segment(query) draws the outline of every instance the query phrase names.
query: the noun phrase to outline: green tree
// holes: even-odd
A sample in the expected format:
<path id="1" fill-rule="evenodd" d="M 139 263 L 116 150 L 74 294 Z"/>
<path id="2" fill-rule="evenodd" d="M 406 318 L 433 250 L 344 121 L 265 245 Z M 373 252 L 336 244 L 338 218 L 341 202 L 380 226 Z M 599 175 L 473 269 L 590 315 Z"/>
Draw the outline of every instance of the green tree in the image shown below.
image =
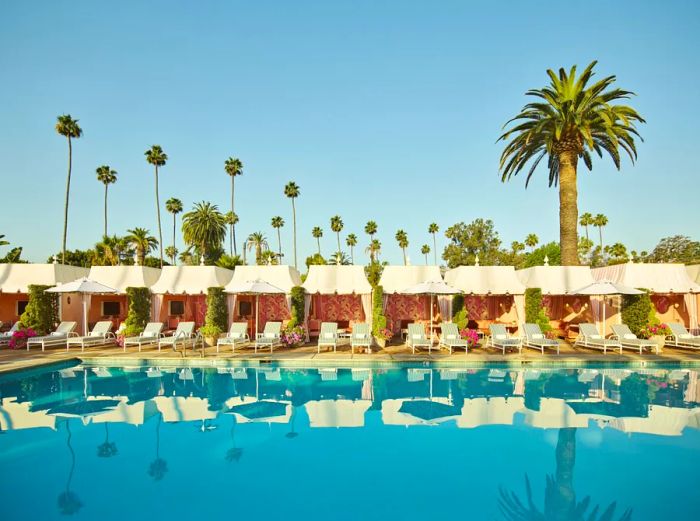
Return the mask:
<path id="1" fill-rule="evenodd" d="M 321 255 L 318 253 L 312 255 L 307 257 L 305 263 L 308 271 L 309 267 L 312 265 L 326 265 L 327 263 L 326 259 Z"/>
<path id="2" fill-rule="evenodd" d="M 165 248 L 165 254 L 167 258 L 168 256 L 171 260 L 172 265 L 175 265 L 175 262 L 179 251 L 175 246 L 171 245 Z"/>
<path id="3" fill-rule="evenodd" d="M 268 240 L 262 232 L 254 232 L 249 235 L 246 241 L 246 245 L 245 246 L 247 251 L 254 251 L 255 253 L 256 264 L 261 265 L 265 264 L 263 257 L 263 253 L 269 250 Z"/>
<path id="4" fill-rule="evenodd" d="M 108 186 L 115 183 L 117 180 L 117 172 L 106 165 L 102 165 L 96 169 L 97 180 L 104 185 L 104 236 L 108 236 Z"/>
<path id="5" fill-rule="evenodd" d="M 376 222 L 371 220 L 366 223 L 364 230 L 364 232 L 370 236 L 370 240 L 374 240 L 374 235 L 376 234 L 378 230 L 378 226 Z"/>
<path id="6" fill-rule="evenodd" d="M 350 256 L 351 262 L 354 266 L 354 248 L 357 244 L 358 239 L 356 235 L 352 233 L 350 233 L 346 238 L 346 244 L 350 249 Z"/>
<path id="7" fill-rule="evenodd" d="M 243 260 L 240 255 L 230 256 L 225 254 L 220 256 L 218 260 L 215 263 L 216 266 L 231 270 L 235 269 L 236 266 L 244 265 Z"/>
<path id="8" fill-rule="evenodd" d="M 295 268 L 297 268 L 297 230 L 296 221 L 295 200 L 300 196 L 300 190 L 299 186 L 295 183 L 290 181 L 284 188 L 284 194 L 287 198 L 291 199 L 292 204 L 293 220 L 293 241 L 294 263 Z"/>
<path id="9" fill-rule="evenodd" d="M 171 253 L 174 251 L 173 255 L 169 257 L 171 257 L 172 264 L 175 265 L 176 261 L 177 250 L 176 239 L 176 216 L 183 211 L 183 205 L 181 200 L 177 198 L 172 197 L 166 200 L 166 210 L 173 215 L 173 221 L 172 234 L 173 240 Z"/>
<path id="10" fill-rule="evenodd" d="M 605 247 L 605 251 L 609 258 L 609 264 L 619 264 L 627 262 L 629 259 L 629 257 L 626 246 L 619 242 L 612 245 Z"/>
<path id="11" fill-rule="evenodd" d="M 156 248 L 159 244 L 157 239 L 153 236 L 151 236 L 149 230 L 137 227 L 137 228 L 127 230 L 128 234 L 126 238 L 128 242 L 134 249 L 139 260 L 139 264 L 143 266 L 145 262 L 146 255 Z"/>
<path id="12" fill-rule="evenodd" d="M 337 234 L 337 248 L 338 246 L 337 252 L 339 253 L 341 252 L 340 239 L 340 233 L 344 226 L 344 224 L 340 216 L 336 215 L 330 219 L 330 227 L 333 232 Z"/>
<path id="13" fill-rule="evenodd" d="M 150 289 L 143 287 L 127 287 L 126 291 L 128 303 L 128 310 L 127 317 L 125 321 L 125 336 L 135 336 L 142 332 L 150 319 L 151 307 L 151 302 Z"/>
<path id="14" fill-rule="evenodd" d="M 502 257 L 500 249 L 501 241 L 492 221 L 479 218 L 468 224 L 461 222 L 450 227 L 445 231 L 445 235 L 449 242 L 444 251 L 442 258 L 446 261 L 449 268 L 465 265 L 474 265 L 477 254 L 482 265 L 494 265 L 499 264 Z"/>
<path id="15" fill-rule="evenodd" d="M 431 250 L 429 245 L 425 244 L 421 247 L 421 255 L 422 253 L 425 257 L 425 263 L 427 266 L 428 262 L 428 254 L 429 254 Z"/>
<path id="16" fill-rule="evenodd" d="M 278 253 L 280 264 L 282 261 L 281 235 L 280 229 L 285 225 L 284 219 L 280 216 L 276 216 L 271 219 L 271 226 L 275 229 L 277 233 L 278 243 Z"/>
<path id="17" fill-rule="evenodd" d="M 46 292 L 51 286 L 39 285 L 28 285 L 28 303 L 23 314 L 20 316 L 20 322 L 23 327 L 33 329 L 38 335 L 46 335 L 53 331 L 59 320 L 59 301 L 58 294 Z"/>
<path id="18" fill-rule="evenodd" d="M 409 246 L 409 242 L 407 234 L 404 230 L 398 230 L 395 235 L 396 240 L 403 253 L 403 257 L 404 265 L 408 265 L 407 264 L 406 248 Z"/>
<path id="19" fill-rule="evenodd" d="M 680 235 L 662 238 L 648 257 L 648 262 L 667 263 L 676 263 L 693 264 L 700 263 L 700 242 L 691 240 L 689 237 Z M 647 257 L 643 252 L 639 257 Z"/>
<path id="20" fill-rule="evenodd" d="M 323 229 L 317 226 L 312 229 L 312 236 L 317 242 L 317 253 L 321 256 L 320 240 L 323 236 Z"/>
<path id="21" fill-rule="evenodd" d="M 117 265 L 121 264 L 125 257 L 131 253 L 129 238 L 114 236 L 104 236 L 100 242 L 95 245 L 92 265 Z"/>
<path id="22" fill-rule="evenodd" d="M 603 214 L 597 214 L 593 219 L 593 226 L 597 227 L 599 231 L 599 246 L 602 252 L 604 250 L 603 241 L 602 230 L 608 223 L 608 218 Z"/>
<path id="23" fill-rule="evenodd" d="M 554 242 L 551 242 L 540 246 L 527 255 L 522 266 L 524 268 L 544 265 L 546 257 L 548 265 L 561 265 L 561 251 L 558 243 Z"/>
<path id="24" fill-rule="evenodd" d="M 526 246 L 530 248 L 532 252 L 532 250 L 539 244 L 539 239 L 537 235 L 533 233 L 529 233 L 526 237 L 524 242 Z"/>
<path id="25" fill-rule="evenodd" d="M 351 259 L 343 252 L 335 252 L 328 258 L 328 265 L 351 265 Z"/>
<path id="26" fill-rule="evenodd" d="M 580 226 L 584 228 L 587 241 L 589 238 L 589 226 L 593 226 L 593 217 L 591 213 L 585 212 L 580 217 L 579 222 Z"/>
<path id="27" fill-rule="evenodd" d="M 163 166 L 167 163 L 168 157 L 159 145 L 153 145 L 150 149 L 145 152 L 146 159 L 148 163 L 154 166 L 155 178 L 155 191 L 157 215 L 158 227 L 158 243 L 160 247 L 160 265 L 163 266 L 162 226 L 161 221 L 159 197 L 159 168 Z"/>
<path id="28" fill-rule="evenodd" d="M 373 264 L 378 261 L 379 255 L 381 252 L 381 242 L 377 239 L 372 239 L 365 251 L 370 257 L 370 263 Z"/>
<path id="29" fill-rule="evenodd" d="M 67 138 L 68 146 L 68 168 L 64 211 L 64 220 L 62 246 L 62 263 L 65 264 L 66 258 L 66 250 L 69 202 L 72 167 L 72 139 L 79 139 L 82 135 L 82 130 L 78 123 L 78 119 L 73 119 L 70 115 L 64 114 L 57 117 L 57 122 L 55 128 L 58 134 Z"/>
<path id="30" fill-rule="evenodd" d="M 193 209 L 183 215 L 182 226 L 184 242 L 189 246 L 196 247 L 199 254 L 205 258 L 213 253 L 216 249 L 220 249 L 226 235 L 226 224 L 224 215 L 219 211 L 218 206 L 206 201 L 203 201 L 194 205 Z"/>
<path id="31" fill-rule="evenodd" d="M 235 215 L 234 199 L 235 185 L 235 177 L 239 176 L 243 174 L 243 164 L 238 158 L 229 157 L 225 162 L 225 172 L 230 176 L 231 182 L 231 205 L 230 212 Z M 230 256 L 237 255 L 237 250 L 235 228 L 236 222 L 229 222 L 231 242 L 230 247 Z"/>
<path id="32" fill-rule="evenodd" d="M 435 223 L 431 223 L 428 228 L 428 233 L 433 235 L 433 240 L 434 264 L 437 265 L 437 255 L 436 238 L 436 234 L 437 234 L 439 230 L 439 226 Z"/>
<path id="33" fill-rule="evenodd" d="M 635 127 L 635 123 L 643 123 L 644 119 L 631 107 L 615 103 L 629 98 L 633 93 L 612 86 L 616 78 L 611 75 L 589 86 L 596 62 L 594 60 L 577 78 L 575 65 L 568 73 L 561 67 L 558 76 L 553 70 L 548 70 L 550 85 L 541 89 L 528 90 L 527 95 L 537 98 L 536 102 L 528 103 L 521 112 L 505 125 L 513 125 L 499 137 L 499 141 L 507 142 L 501 156 L 500 165 L 503 182 L 515 176 L 530 163 L 526 180 L 526 187 L 541 160 L 546 156 L 549 173 L 549 186 L 559 185 L 560 221 L 560 245 L 563 265 L 578 265 L 578 248 L 577 161 L 581 158 L 588 169 L 592 169 L 592 152 L 602 157 L 604 151 L 611 157 L 616 167 L 620 169 L 620 148 L 634 161 L 637 156 L 635 137 L 639 135 Z"/>

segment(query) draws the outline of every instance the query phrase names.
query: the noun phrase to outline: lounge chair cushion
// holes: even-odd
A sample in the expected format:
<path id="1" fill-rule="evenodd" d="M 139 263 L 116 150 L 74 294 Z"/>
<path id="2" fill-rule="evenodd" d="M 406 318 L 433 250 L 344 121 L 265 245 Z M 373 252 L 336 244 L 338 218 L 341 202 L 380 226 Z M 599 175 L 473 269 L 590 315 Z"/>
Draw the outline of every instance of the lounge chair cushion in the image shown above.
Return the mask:
<path id="1" fill-rule="evenodd" d="M 530 336 L 533 338 L 531 339 L 540 340 L 545 338 L 544 334 L 534 334 Z"/>
<path id="2" fill-rule="evenodd" d="M 365 335 L 361 333 L 356 333 L 355 336 L 356 339 L 364 339 L 366 335 Z"/>
<path id="3" fill-rule="evenodd" d="M 264 334 L 264 338 L 268 339 L 272 339 L 276 337 L 277 336 L 273 333 L 269 332 L 265 333 Z"/>
<path id="4" fill-rule="evenodd" d="M 679 339 L 691 339 L 695 337 L 691 334 L 687 333 L 685 334 L 683 334 L 677 335 Z"/>
<path id="5" fill-rule="evenodd" d="M 595 335 L 589 335 L 589 338 L 596 340 L 598 340 L 602 339 L 602 336 L 597 334 L 593 334 Z"/>
<path id="6" fill-rule="evenodd" d="M 503 334 L 498 334 L 493 336 L 497 340 L 506 340 L 507 338 L 507 336 Z"/>
<path id="7" fill-rule="evenodd" d="M 412 339 L 416 340 L 420 340 L 422 337 L 422 335 L 418 334 L 413 334 L 412 337 Z"/>
<path id="8" fill-rule="evenodd" d="M 450 335 L 446 335 L 446 338 L 449 340 L 455 340 L 457 338 L 456 335 L 452 334 L 448 334 Z"/>
<path id="9" fill-rule="evenodd" d="M 624 339 L 629 340 L 635 340 L 637 339 L 636 335 L 629 333 L 631 334 L 624 334 L 623 337 Z"/>

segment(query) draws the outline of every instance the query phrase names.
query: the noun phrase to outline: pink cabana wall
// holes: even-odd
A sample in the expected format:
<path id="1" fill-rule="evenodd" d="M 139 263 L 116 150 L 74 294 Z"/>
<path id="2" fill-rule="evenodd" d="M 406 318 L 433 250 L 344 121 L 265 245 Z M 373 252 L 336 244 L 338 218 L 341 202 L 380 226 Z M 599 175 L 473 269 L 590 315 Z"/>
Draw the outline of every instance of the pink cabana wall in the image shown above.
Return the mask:
<path id="1" fill-rule="evenodd" d="M 513 296 L 507 295 L 467 295 L 464 297 L 465 305 L 470 323 L 470 327 L 475 327 L 485 332 L 488 330 L 488 326 L 493 323 L 498 323 L 517 328 L 519 319 Z"/>
<path id="2" fill-rule="evenodd" d="M 388 294 L 386 298 L 384 313 L 387 318 L 387 327 L 395 333 L 399 332 L 402 326 L 402 322 L 430 322 L 430 296 L 422 295 Z"/>
<path id="3" fill-rule="evenodd" d="M 195 321 L 196 327 L 201 327 L 204 323 L 207 308 L 206 299 L 206 295 L 175 295 L 167 294 L 162 296 L 162 302 L 160 305 L 159 314 L 157 321 L 163 322 L 169 330 L 176 328 L 179 322 Z M 184 315 L 178 316 L 169 315 L 170 301 L 181 301 L 185 303 L 184 310 Z"/>
<path id="4" fill-rule="evenodd" d="M 287 297 L 283 294 L 278 295 L 260 295 L 258 303 L 258 325 L 259 331 L 263 331 L 266 323 L 269 321 L 278 322 L 285 322 L 291 319 L 290 311 L 287 302 Z M 256 297 L 253 295 L 241 295 L 235 295 L 235 308 L 232 315 L 232 321 L 237 322 L 248 321 L 249 334 L 253 335 L 255 324 L 255 315 Z M 251 314 L 245 317 L 239 315 L 239 302 L 249 302 L 251 306 Z"/>
<path id="5" fill-rule="evenodd" d="M 326 295 L 318 294 L 311 295 L 312 303 L 308 321 L 309 333 L 313 336 L 317 334 L 320 328 L 321 322 L 334 322 L 338 323 L 340 327 L 351 327 L 353 323 L 366 321 L 366 317 L 363 309 L 362 299 L 362 295 L 346 294 L 340 295 L 328 294 Z"/>

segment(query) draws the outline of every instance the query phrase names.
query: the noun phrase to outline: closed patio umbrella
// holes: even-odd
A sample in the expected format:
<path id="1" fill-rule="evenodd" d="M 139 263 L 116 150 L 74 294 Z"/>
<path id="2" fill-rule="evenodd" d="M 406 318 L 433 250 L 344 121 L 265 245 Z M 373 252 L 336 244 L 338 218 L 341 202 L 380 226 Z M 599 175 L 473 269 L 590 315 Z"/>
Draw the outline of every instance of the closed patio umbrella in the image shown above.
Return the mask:
<path id="1" fill-rule="evenodd" d="M 452 295 L 462 293 L 459 289 L 455 288 L 441 280 L 439 281 L 430 281 L 422 282 L 407 288 L 400 292 L 401 294 L 418 295 L 430 295 L 430 326 L 431 342 L 433 337 L 433 297 L 436 295 Z"/>
<path id="2" fill-rule="evenodd" d="M 226 291 L 233 294 L 255 295 L 256 299 L 255 322 L 255 330 L 253 338 L 257 338 L 258 328 L 258 317 L 259 295 L 279 294 L 285 294 L 285 291 L 260 279 L 256 279 L 254 280 L 227 286 Z"/>
<path id="3" fill-rule="evenodd" d="M 87 278 L 87 276 L 74 281 L 58 285 L 46 290 L 47 292 L 58 293 L 76 293 L 81 294 L 83 309 L 83 334 L 88 335 L 88 316 L 87 301 L 84 295 L 99 294 L 117 293 L 117 290 Z"/>
<path id="4" fill-rule="evenodd" d="M 572 294 L 594 296 L 600 296 L 603 300 L 602 314 L 603 320 L 602 319 L 603 326 L 602 331 L 603 337 L 605 337 L 606 325 L 606 313 L 605 315 L 606 307 L 605 296 L 612 295 L 635 295 L 642 294 L 643 292 L 634 288 L 606 280 L 600 280 L 571 292 Z"/>

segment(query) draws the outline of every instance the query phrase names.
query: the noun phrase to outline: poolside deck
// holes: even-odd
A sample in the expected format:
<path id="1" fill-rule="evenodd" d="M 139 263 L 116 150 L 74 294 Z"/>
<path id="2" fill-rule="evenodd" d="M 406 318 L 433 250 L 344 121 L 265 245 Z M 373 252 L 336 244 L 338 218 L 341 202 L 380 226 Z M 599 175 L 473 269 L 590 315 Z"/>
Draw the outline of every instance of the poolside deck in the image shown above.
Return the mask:
<path id="1" fill-rule="evenodd" d="M 478 347 L 467 354 L 460 350 L 450 354 L 445 350 L 421 351 L 414 354 L 404 345 L 391 345 L 370 354 L 356 352 L 351 354 L 349 344 L 339 344 L 337 352 L 327 351 L 318 352 L 315 343 L 293 348 L 276 348 L 273 353 L 259 350 L 257 354 L 250 348 L 240 348 L 232 355 L 230 348 L 217 353 L 215 347 L 209 347 L 205 351 L 188 349 L 185 355 L 166 348 L 159 352 L 155 346 L 146 347 L 140 352 L 131 348 L 125 352 L 118 346 L 87 348 L 82 354 L 79 349 L 51 348 L 43 352 L 34 348 L 32 351 L 0 349 L 0 373 L 76 359 L 91 363 L 104 363 L 148 365 L 187 363 L 193 365 L 215 365 L 233 363 L 257 363 L 278 362 L 285 365 L 352 365 L 372 363 L 410 362 L 417 363 L 431 362 L 441 365 L 469 365 L 478 366 L 490 363 L 516 365 L 550 365 L 617 364 L 667 364 L 700 365 L 700 351 L 695 351 L 665 347 L 659 355 L 647 353 L 641 355 L 631 350 L 625 350 L 622 354 L 582 348 L 561 341 L 560 356 L 551 351 L 546 351 L 544 355 L 534 349 L 524 348 L 521 354 L 510 352 L 505 355 L 491 348 Z"/>

